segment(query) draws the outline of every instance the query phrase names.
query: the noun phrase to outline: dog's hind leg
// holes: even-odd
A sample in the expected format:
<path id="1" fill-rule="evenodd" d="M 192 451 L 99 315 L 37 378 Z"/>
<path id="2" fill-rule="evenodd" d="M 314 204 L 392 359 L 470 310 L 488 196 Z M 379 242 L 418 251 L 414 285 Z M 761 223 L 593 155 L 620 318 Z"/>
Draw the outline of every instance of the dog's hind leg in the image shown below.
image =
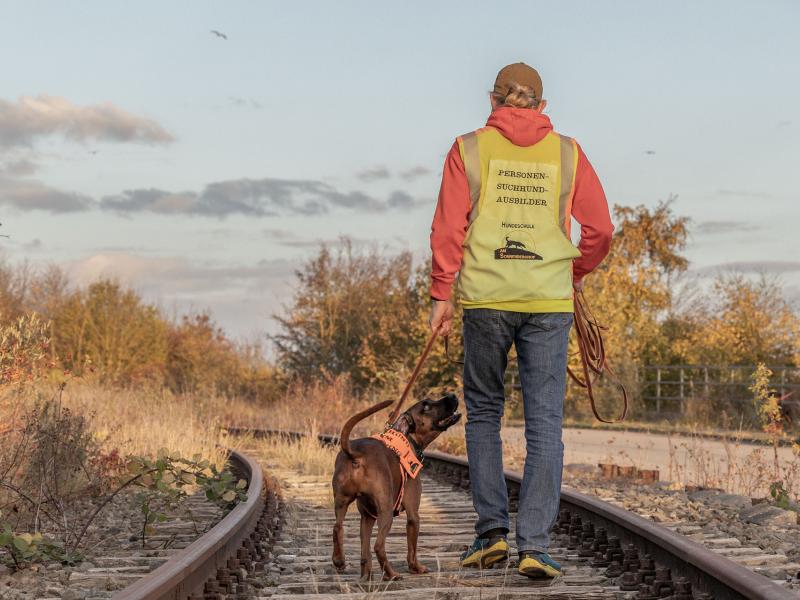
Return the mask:
<path id="1" fill-rule="evenodd" d="M 338 572 L 343 572 L 346 566 L 344 553 L 343 538 L 343 524 L 349 506 L 352 502 L 353 498 L 339 496 L 335 500 L 335 522 L 333 530 L 333 548 L 332 561 Z"/>
<path id="2" fill-rule="evenodd" d="M 372 532 L 376 519 L 365 511 L 361 512 L 360 530 L 361 552 L 361 576 L 362 580 L 369 580 L 372 568 L 372 558 L 370 544 Z"/>
<path id="3" fill-rule="evenodd" d="M 386 581 L 392 581 L 401 579 L 400 575 L 394 570 L 388 560 L 385 549 L 386 539 L 391 528 L 393 517 L 393 507 L 387 502 L 377 506 L 378 511 L 377 518 L 378 530 L 374 550 L 384 574 L 382 578 Z"/>

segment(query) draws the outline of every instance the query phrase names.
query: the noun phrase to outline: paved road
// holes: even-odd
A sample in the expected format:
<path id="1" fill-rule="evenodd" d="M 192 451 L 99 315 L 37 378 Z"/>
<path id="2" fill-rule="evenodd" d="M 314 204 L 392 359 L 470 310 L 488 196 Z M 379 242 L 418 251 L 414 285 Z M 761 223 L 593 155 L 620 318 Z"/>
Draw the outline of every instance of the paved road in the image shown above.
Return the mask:
<path id="1" fill-rule="evenodd" d="M 753 493 L 766 491 L 764 482 L 772 480 L 772 448 L 744 443 L 737 444 L 703 438 L 646 433 L 580 429 L 565 429 L 563 439 L 565 446 L 565 464 L 580 463 L 595 465 L 600 462 L 610 462 L 621 465 L 632 465 L 646 469 L 659 469 L 661 480 L 728 488 L 741 493 Z M 784 469 L 788 470 L 793 462 L 795 470 L 800 469 L 800 459 L 794 456 L 790 447 L 779 448 L 779 456 Z M 517 427 L 504 428 L 505 439 L 515 445 L 524 443 L 522 429 Z"/>

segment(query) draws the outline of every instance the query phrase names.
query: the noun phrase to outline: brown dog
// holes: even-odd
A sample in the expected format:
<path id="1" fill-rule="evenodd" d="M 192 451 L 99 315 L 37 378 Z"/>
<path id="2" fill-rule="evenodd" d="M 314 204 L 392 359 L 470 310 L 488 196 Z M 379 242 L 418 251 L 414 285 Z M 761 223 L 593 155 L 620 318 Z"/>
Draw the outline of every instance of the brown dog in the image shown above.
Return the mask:
<path id="1" fill-rule="evenodd" d="M 349 506 L 355 499 L 361 518 L 360 528 L 361 548 L 361 575 L 364 580 L 370 577 L 372 564 L 370 546 L 372 529 L 377 519 L 378 529 L 374 550 L 386 580 L 400 579 L 387 559 L 385 545 L 398 502 L 407 513 L 407 557 L 409 572 L 424 573 L 428 571 L 417 559 L 416 551 L 419 528 L 419 508 L 421 493 L 421 482 L 416 476 L 416 468 L 412 465 L 410 474 L 405 477 L 399 455 L 377 438 L 361 438 L 351 442 L 349 436 L 354 426 L 363 419 L 391 405 L 391 400 L 378 404 L 353 416 L 345 423 L 340 436 L 341 451 L 337 455 L 332 483 L 333 488 L 336 520 L 333 532 L 333 564 L 340 573 L 345 567 L 343 543 L 343 523 Z M 400 415 L 391 428 L 404 435 L 398 439 L 407 439 L 419 459 L 423 450 L 444 431 L 460 419 L 457 396 L 449 394 L 436 401 L 427 398 L 417 403 Z"/>

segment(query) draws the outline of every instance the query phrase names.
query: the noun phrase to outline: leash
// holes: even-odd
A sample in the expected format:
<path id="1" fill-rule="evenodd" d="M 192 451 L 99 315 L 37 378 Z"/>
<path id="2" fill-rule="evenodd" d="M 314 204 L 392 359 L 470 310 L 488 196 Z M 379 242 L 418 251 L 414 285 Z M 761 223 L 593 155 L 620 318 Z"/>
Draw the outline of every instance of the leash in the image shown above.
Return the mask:
<path id="1" fill-rule="evenodd" d="M 628 395 L 625 386 L 621 383 L 608 363 L 602 333 L 606 327 L 600 324 L 590 309 L 582 291 L 576 291 L 574 295 L 574 325 L 581 362 L 582 378 L 567 365 L 567 373 L 576 384 L 586 390 L 593 414 L 598 421 L 608 424 L 622 422 L 626 418 L 629 407 Z M 623 407 L 618 419 L 607 419 L 601 416 L 597 408 L 593 388 L 594 383 L 604 373 L 615 379 L 622 393 Z M 439 333 L 438 329 L 431 334 L 409 380 L 395 406 L 390 413 L 386 425 L 387 430 L 398 417 L 402 407 L 413 385 L 416 381 Z M 457 363 L 464 363 L 449 357 L 449 337 L 444 337 L 446 358 Z"/>
<path id="2" fill-rule="evenodd" d="M 413 385 L 419 376 L 421 369 L 431 350 L 435 341 L 439 334 L 441 327 L 431 334 L 421 355 L 418 360 L 410 378 L 405 387 L 397 403 L 390 413 L 386 425 L 387 430 L 391 426 L 398 417 L 400 413 L 402 406 L 406 399 Z"/>
<path id="3" fill-rule="evenodd" d="M 582 290 L 574 293 L 574 323 L 583 375 L 581 379 L 568 365 L 567 372 L 575 383 L 586 390 L 589 398 L 592 411 L 597 420 L 604 423 L 615 423 L 623 421 L 626 417 L 629 406 L 628 397 L 626 389 L 616 376 L 608 363 L 601 330 L 608 329 L 599 323 L 589 308 Z M 616 420 L 608 420 L 600 416 L 596 406 L 593 390 L 593 384 L 604 372 L 615 379 L 622 393 L 623 407 L 621 414 Z"/>

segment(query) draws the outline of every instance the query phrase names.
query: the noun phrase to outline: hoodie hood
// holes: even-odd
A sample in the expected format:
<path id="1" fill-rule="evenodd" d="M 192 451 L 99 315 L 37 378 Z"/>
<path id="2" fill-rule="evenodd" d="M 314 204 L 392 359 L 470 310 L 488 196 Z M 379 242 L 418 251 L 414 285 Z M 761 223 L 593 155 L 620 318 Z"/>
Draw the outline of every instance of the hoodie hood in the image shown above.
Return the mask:
<path id="1" fill-rule="evenodd" d="M 495 128 L 505 137 L 515 145 L 520 146 L 530 146 L 537 143 L 554 129 L 548 116 L 528 108 L 500 107 L 492 112 L 487 122 L 487 126 Z"/>

